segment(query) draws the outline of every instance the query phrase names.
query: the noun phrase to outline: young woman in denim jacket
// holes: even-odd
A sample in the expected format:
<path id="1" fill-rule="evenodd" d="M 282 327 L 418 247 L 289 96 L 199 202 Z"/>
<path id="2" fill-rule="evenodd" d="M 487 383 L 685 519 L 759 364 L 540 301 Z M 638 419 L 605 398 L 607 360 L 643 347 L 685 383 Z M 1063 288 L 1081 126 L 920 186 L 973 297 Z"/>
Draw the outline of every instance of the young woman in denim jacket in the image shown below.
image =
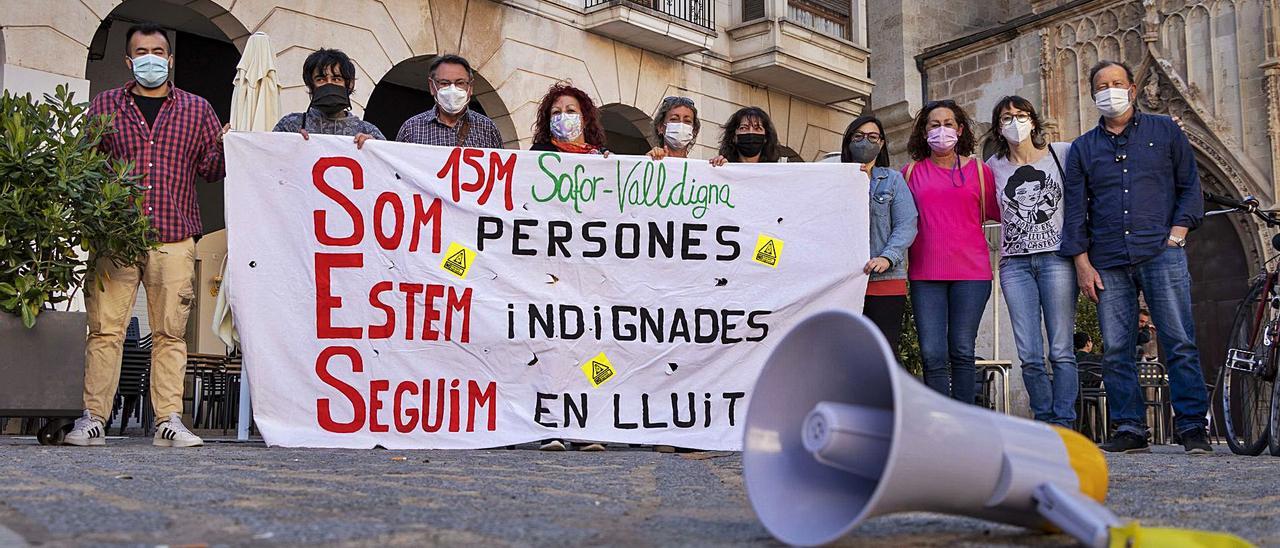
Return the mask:
<path id="1" fill-rule="evenodd" d="M 871 257 L 862 271 L 870 277 L 863 313 L 875 323 L 885 336 L 894 352 L 898 350 L 907 299 L 906 264 L 907 250 L 915 238 L 917 231 L 917 210 L 911 193 L 902 175 L 897 171 L 889 168 L 889 154 L 882 123 L 873 116 L 862 116 L 853 121 L 844 132 L 841 149 L 841 161 L 845 163 L 859 163 L 870 179 L 870 245 Z"/>

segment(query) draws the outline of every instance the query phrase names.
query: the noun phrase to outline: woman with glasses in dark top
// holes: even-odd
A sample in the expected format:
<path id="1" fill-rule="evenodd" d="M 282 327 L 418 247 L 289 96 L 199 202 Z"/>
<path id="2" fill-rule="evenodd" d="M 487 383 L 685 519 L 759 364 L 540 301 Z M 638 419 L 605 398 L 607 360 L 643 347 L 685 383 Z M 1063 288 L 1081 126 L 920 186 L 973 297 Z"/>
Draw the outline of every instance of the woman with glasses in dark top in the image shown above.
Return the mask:
<path id="1" fill-rule="evenodd" d="M 983 227 L 986 221 L 1000 221 L 992 170 L 973 156 L 976 140 L 970 119 L 963 109 L 952 100 L 929 102 L 916 117 L 908 145 L 912 160 L 903 171 L 918 210 L 918 234 L 909 251 L 909 292 L 923 360 L 925 382 L 931 389 L 965 403 L 974 403 L 976 394 L 975 348 L 978 329 L 992 289 L 992 272 L 989 250 Z"/>
<path id="2" fill-rule="evenodd" d="M 686 159 L 700 129 L 700 122 L 695 104 L 691 98 L 685 97 L 669 96 L 663 99 L 653 120 L 653 131 L 660 145 L 650 150 L 648 155 L 651 159 L 660 160 L 668 156 Z"/>
<path id="3" fill-rule="evenodd" d="M 735 112 L 723 126 L 718 155 L 709 162 L 715 166 L 721 166 L 727 163 L 742 163 L 777 162 L 780 157 L 777 132 L 767 113 L 759 107 L 745 107 Z"/>
<path id="4" fill-rule="evenodd" d="M 858 117 L 845 130 L 841 145 L 841 162 L 860 164 L 859 168 L 869 176 L 870 258 L 862 270 L 869 278 L 863 314 L 874 322 L 885 336 L 896 355 L 898 350 L 907 299 L 907 251 L 917 234 L 917 212 L 913 197 L 902 175 L 889 167 L 890 163 L 883 125 L 875 116 Z"/>

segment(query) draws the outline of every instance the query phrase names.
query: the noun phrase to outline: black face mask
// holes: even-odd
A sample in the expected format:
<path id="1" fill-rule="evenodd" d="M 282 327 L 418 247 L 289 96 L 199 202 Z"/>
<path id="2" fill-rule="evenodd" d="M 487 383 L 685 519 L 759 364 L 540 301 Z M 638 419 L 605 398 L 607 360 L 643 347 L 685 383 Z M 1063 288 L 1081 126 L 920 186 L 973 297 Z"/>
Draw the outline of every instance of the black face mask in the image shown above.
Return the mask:
<path id="1" fill-rule="evenodd" d="M 350 108 L 349 92 L 345 86 L 334 84 L 327 84 L 318 87 L 313 90 L 311 103 L 310 106 L 318 110 L 331 117 L 336 115 Z"/>
<path id="2" fill-rule="evenodd" d="M 744 158 L 754 157 L 760 155 L 766 142 L 766 135 L 749 133 L 737 135 L 735 139 L 735 148 L 739 155 Z"/>

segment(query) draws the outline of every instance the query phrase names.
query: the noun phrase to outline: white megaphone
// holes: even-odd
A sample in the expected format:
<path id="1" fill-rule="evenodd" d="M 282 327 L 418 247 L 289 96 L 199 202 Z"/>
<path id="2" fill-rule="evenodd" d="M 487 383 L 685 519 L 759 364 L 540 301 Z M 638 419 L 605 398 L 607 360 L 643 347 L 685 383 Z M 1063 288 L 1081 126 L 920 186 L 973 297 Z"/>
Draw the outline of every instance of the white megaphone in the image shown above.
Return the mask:
<path id="1" fill-rule="evenodd" d="M 815 545 L 836 541 L 868 517 L 903 511 L 928 511 L 964 515 L 1045 530 L 1055 525 L 1090 546 L 1106 546 L 1110 529 L 1121 522 L 1101 504 L 1107 492 L 1107 465 L 1096 445 L 1074 431 L 1005 415 L 943 397 L 922 384 L 899 366 L 882 335 L 868 319 L 845 312 L 825 312 L 807 319 L 788 334 L 774 350 L 756 384 L 746 416 L 743 467 L 746 489 L 755 512 L 774 537 L 794 545 Z"/>

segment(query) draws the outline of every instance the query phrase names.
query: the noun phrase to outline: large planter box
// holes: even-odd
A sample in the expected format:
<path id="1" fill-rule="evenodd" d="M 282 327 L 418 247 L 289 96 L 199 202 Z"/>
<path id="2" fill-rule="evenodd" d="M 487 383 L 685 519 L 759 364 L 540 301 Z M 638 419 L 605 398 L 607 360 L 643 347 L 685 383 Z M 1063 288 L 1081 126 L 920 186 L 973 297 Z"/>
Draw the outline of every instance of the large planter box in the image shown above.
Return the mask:
<path id="1" fill-rule="evenodd" d="M 83 409 L 83 394 L 87 324 L 87 315 L 83 312 L 42 311 L 34 328 L 26 329 L 18 316 L 0 312 L 0 416 L 13 417 L 79 417 Z"/>

